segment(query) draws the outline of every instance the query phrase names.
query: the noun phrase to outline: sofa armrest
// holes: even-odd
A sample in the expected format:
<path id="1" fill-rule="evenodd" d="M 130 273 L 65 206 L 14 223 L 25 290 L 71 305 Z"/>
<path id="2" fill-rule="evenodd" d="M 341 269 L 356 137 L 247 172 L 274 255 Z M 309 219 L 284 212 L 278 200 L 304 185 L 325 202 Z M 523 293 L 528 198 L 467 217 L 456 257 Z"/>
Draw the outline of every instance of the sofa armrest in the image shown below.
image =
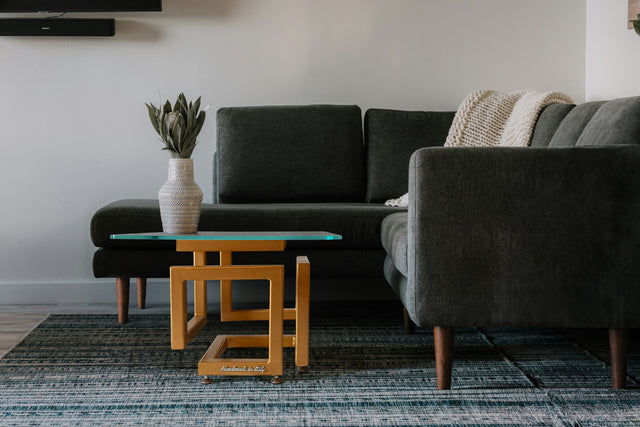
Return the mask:
<path id="1" fill-rule="evenodd" d="M 640 317 L 634 314 L 634 303 L 640 296 L 640 269 L 635 267 L 640 258 L 640 146 L 595 146 L 591 147 L 551 148 L 424 148 L 415 152 L 410 161 L 409 192 L 408 281 L 415 307 L 411 308 L 421 324 L 448 326 L 579 326 L 586 327 L 627 326 Z"/>

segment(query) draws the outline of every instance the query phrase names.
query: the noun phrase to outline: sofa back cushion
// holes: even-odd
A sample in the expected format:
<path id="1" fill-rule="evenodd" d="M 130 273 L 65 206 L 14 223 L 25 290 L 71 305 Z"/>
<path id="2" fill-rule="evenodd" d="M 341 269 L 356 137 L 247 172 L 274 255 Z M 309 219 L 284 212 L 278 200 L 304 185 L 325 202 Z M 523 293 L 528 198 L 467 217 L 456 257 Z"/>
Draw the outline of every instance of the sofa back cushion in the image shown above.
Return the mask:
<path id="1" fill-rule="evenodd" d="M 364 202 L 365 186 L 364 153 L 361 109 L 356 106 L 322 105 L 303 106 L 274 106 L 221 108 L 217 114 L 216 192 L 213 199 L 223 203 L 314 202 Z"/>
<path id="2" fill-rule="evenodd" d="M 623 144 L 640 144 L 640 97 L 629 97 L 612 100 L 602 104 L 585 127 L 576 144 L 577 146 L 600 145 Z"/>
<path id="3" fill-rule="evenodd" d="M 576 105 L 573 104 L 550 104 L 541 111 L 536 121 L 530 144 L 531 147 L 547 147 L 564 119 Z"/>
<path id="4" fill-rule="evenodd" d="M 456 112 L 439 112 L 405 111 L 382 109 L 368 109 L 365 114 L 364 125 L 367 177 L 367 184 L 366 201 L 372 203 L 381 203 L 392 198 L 397 198 L 408 191 L 408 172 L 410 156 L 419 148 L 444 145 L 450 127 Z"/>
<path id="5" fill-rule="evenodd" d="M 588 102 L 572 107 L 568 105 L 550 105 L 539 115 L 531 146 L 544 146 L 544 141 L 550 138 L 548 147 L 560 147 L 623 144 L 640 144 L 640 97 L 629 97 L 606 101 Z"/>
<path id="6" fill-rule="evenodd" d="M 549 147 L 560 147 L 575 146 L 580 136 L 589 122 L 593 117 L 604 102 L 588 102 L 576 106 L 570 111 L 562 121 L 559 126 L 549 144 Z"/>

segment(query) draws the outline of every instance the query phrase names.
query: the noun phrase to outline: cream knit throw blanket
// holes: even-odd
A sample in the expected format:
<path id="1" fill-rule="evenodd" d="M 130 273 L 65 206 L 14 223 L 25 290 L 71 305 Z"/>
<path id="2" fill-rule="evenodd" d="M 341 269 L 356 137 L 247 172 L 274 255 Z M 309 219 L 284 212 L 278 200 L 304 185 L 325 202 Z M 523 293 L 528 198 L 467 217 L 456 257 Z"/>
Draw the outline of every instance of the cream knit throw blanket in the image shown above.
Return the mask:
<path id="1" fill-rule="evenodd" d="M 528 90 L 513 92 L 501 92 L 490 90 L 476 90 L 467 96 L 457 111 L 445 143 L 445 147 L 458 147 L 462 146 L 483 147 L 501 146 L 506 147 L 525 147 L 529 145 L 536 120 L 541 110 L 549 104 L 560 103 L 573 103 L 572 98 L 565 94 L 558 92 L 540 92 Z M 408 193 L 399 198 L 388 200 L 384 205 L 391 206 L 408 206 Z"/>
<path id="2" fill-rule="evenodd" d="M 465 146 L 485 147 L 490 146 L 527 147 L 530 141 L 536 120 L 541 110 L 549 104 L 560 103 L 574 103 L 568 95 L 558 92 L 539 92 L 528 90 L 513 92 L 499 92 L 491 90 L 476 90 L 466 97 L 460 106 L 456 114 L 445 143 L 446 147 Z"/>

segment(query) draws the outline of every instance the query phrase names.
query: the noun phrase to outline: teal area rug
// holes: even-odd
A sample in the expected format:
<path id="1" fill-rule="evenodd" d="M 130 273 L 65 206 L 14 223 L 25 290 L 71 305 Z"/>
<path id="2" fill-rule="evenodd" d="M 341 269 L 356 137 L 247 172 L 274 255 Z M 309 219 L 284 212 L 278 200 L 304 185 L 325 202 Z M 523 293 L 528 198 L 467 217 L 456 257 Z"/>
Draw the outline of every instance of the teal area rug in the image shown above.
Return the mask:
<path id="1" fill-rule="evenodd" d="M 313 311 L 311 325 L 310 372 L 302 374 L 295 373 L 292 349 L 285 353 L 284 383 L 273 386 L 267 377 L 214 377 L 214 384 L 202 385 L 195 367 L 216 334 L 241 334 L 266 331 L 263 323 L 245 322 L 220 323 L 215 317 L 184 351 L 170 350 L 169 315 L 132 315 L 127 325 L 117 325 L 116 315 L 51 315 L 0 361 L 0 425 L 297 425 L 436 425 L 445 424 L 514 425 L 640 425 L 640 356 L 634 335 L 632 339 L 627 390 L 612 390 L 606 331 L 576 331 L 541 329 L 459 329 L 456 336 L 452 391 L 437 391 L 431 331 L 419 330 L 415 335 L 404 335 L 399 307 L 376 305 L 368 309 L 346 307 Z M 260 357 L 262 350 L 234 350 L 233 357 Z"/>

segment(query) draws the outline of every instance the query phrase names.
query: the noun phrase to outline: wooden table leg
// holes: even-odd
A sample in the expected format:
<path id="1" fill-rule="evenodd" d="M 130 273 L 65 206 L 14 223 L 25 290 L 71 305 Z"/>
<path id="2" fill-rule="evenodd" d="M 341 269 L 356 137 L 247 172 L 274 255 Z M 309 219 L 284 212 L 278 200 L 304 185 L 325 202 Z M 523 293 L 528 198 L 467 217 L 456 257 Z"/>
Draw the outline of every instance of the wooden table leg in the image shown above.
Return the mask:
<path id="1" fill-rule="evenodd" d="M 273 382 L 278 384 L 283 371 L 283 347 L 284 341 L 283 332 L 284 310 L 284 267 L 280 265 L 256 265 L 254 266 L 220 266 L 194 267 L 172 267 L 172 273 L 181 273 L 183 279 L 202 280 L 208 278 L 216 278 L 220 280 L 269 280 L 270 287 L 269 309 L 260 311 L 250 310 L 242 310 L 235 313 L 239 315 L 245 315 L 250 318 L 237 320 L 269 320 L 269 335 L 220 335 L 216 338 L 198 364 L 198 375 L 270 375 L 274 377 Z M 268 347 L 268 359 L 233 359 L 221 357 L 225 350 L 229 348 L 243 348 L 245 347 Z M 292 344 L 293 338 L 289 337 L 287 343 Z"/>
<path id="2" fill-rule="evenodd" d="M 220 280 L 220 317 L 221 321 L 226 321 L 237 320 L 232 317 L 233 308 L 232 297 L 232 280 Z M 232 252 L 228 251 L 221 251 L 220 253 L 219 266 L 228 266 L 232 265 Z"/>
<path id="3" fill-rule="evenodd" d="M 283 338 L 284 316 L 284 268 L 280 268 L 280 273 L 271 279 L 270 284 L 269 321 L 269 366 L 272 367 L 272 374 L 275 378 L 271 382 L 280 383 L 279 377 L 283 374 Z"/>
<path id="4" fill-rule="evenodd" d="M 187 310 L 187 293 L 186 284 L 187 280 L 191 280 L 202 283 L 200 290 L 206 285 L 206 277 L 201 274 L 203 270 L 208 271 L 206 266 L 199 266 L 183 267 L 170 267 L 170 301 L 171 323 L 171 345 L 172 349 L 184 349 L 188 344 L 207 323 L 207 319 L 206 315 L 196 314 L 189 320 Z M 206 301 L 199 301 L 199 310 L 203 310 L 202 306 L 206 305 Z M 198 290 L 198 285 L 196 285 L 196 293 Z M 191 275 L 197 275 L 192 278 Z"/>
<path id="5" fill-rule="evenodd" d="M 205 280 L 194 281 L 194 316 L 204 316 L 206 320 L 207 312 L 207 283 Z M 207 266 L 207 253 L 203 251 L 194 251 L 194 266 Z"/>
<path id="6" fill-rule="evenodd" d="M 174 267 L 170 267 L 170 307 L 171 329 L 171 349 L 184 349 L 187 344 L 187 329 L 188 325 L 187 320 L 187 302 L 186 283 L 178 273 L 178 270 Z"/>
<path id="7" fill-rule="evenodd" d="M 310 293 L 310 264 L 307 256 L 298 256 L 297 260 L 296 285 L 296 330 L 295 353 L 295 364 L 298 372 L 307 372 L 309 363 L 309 315 Z"/>

